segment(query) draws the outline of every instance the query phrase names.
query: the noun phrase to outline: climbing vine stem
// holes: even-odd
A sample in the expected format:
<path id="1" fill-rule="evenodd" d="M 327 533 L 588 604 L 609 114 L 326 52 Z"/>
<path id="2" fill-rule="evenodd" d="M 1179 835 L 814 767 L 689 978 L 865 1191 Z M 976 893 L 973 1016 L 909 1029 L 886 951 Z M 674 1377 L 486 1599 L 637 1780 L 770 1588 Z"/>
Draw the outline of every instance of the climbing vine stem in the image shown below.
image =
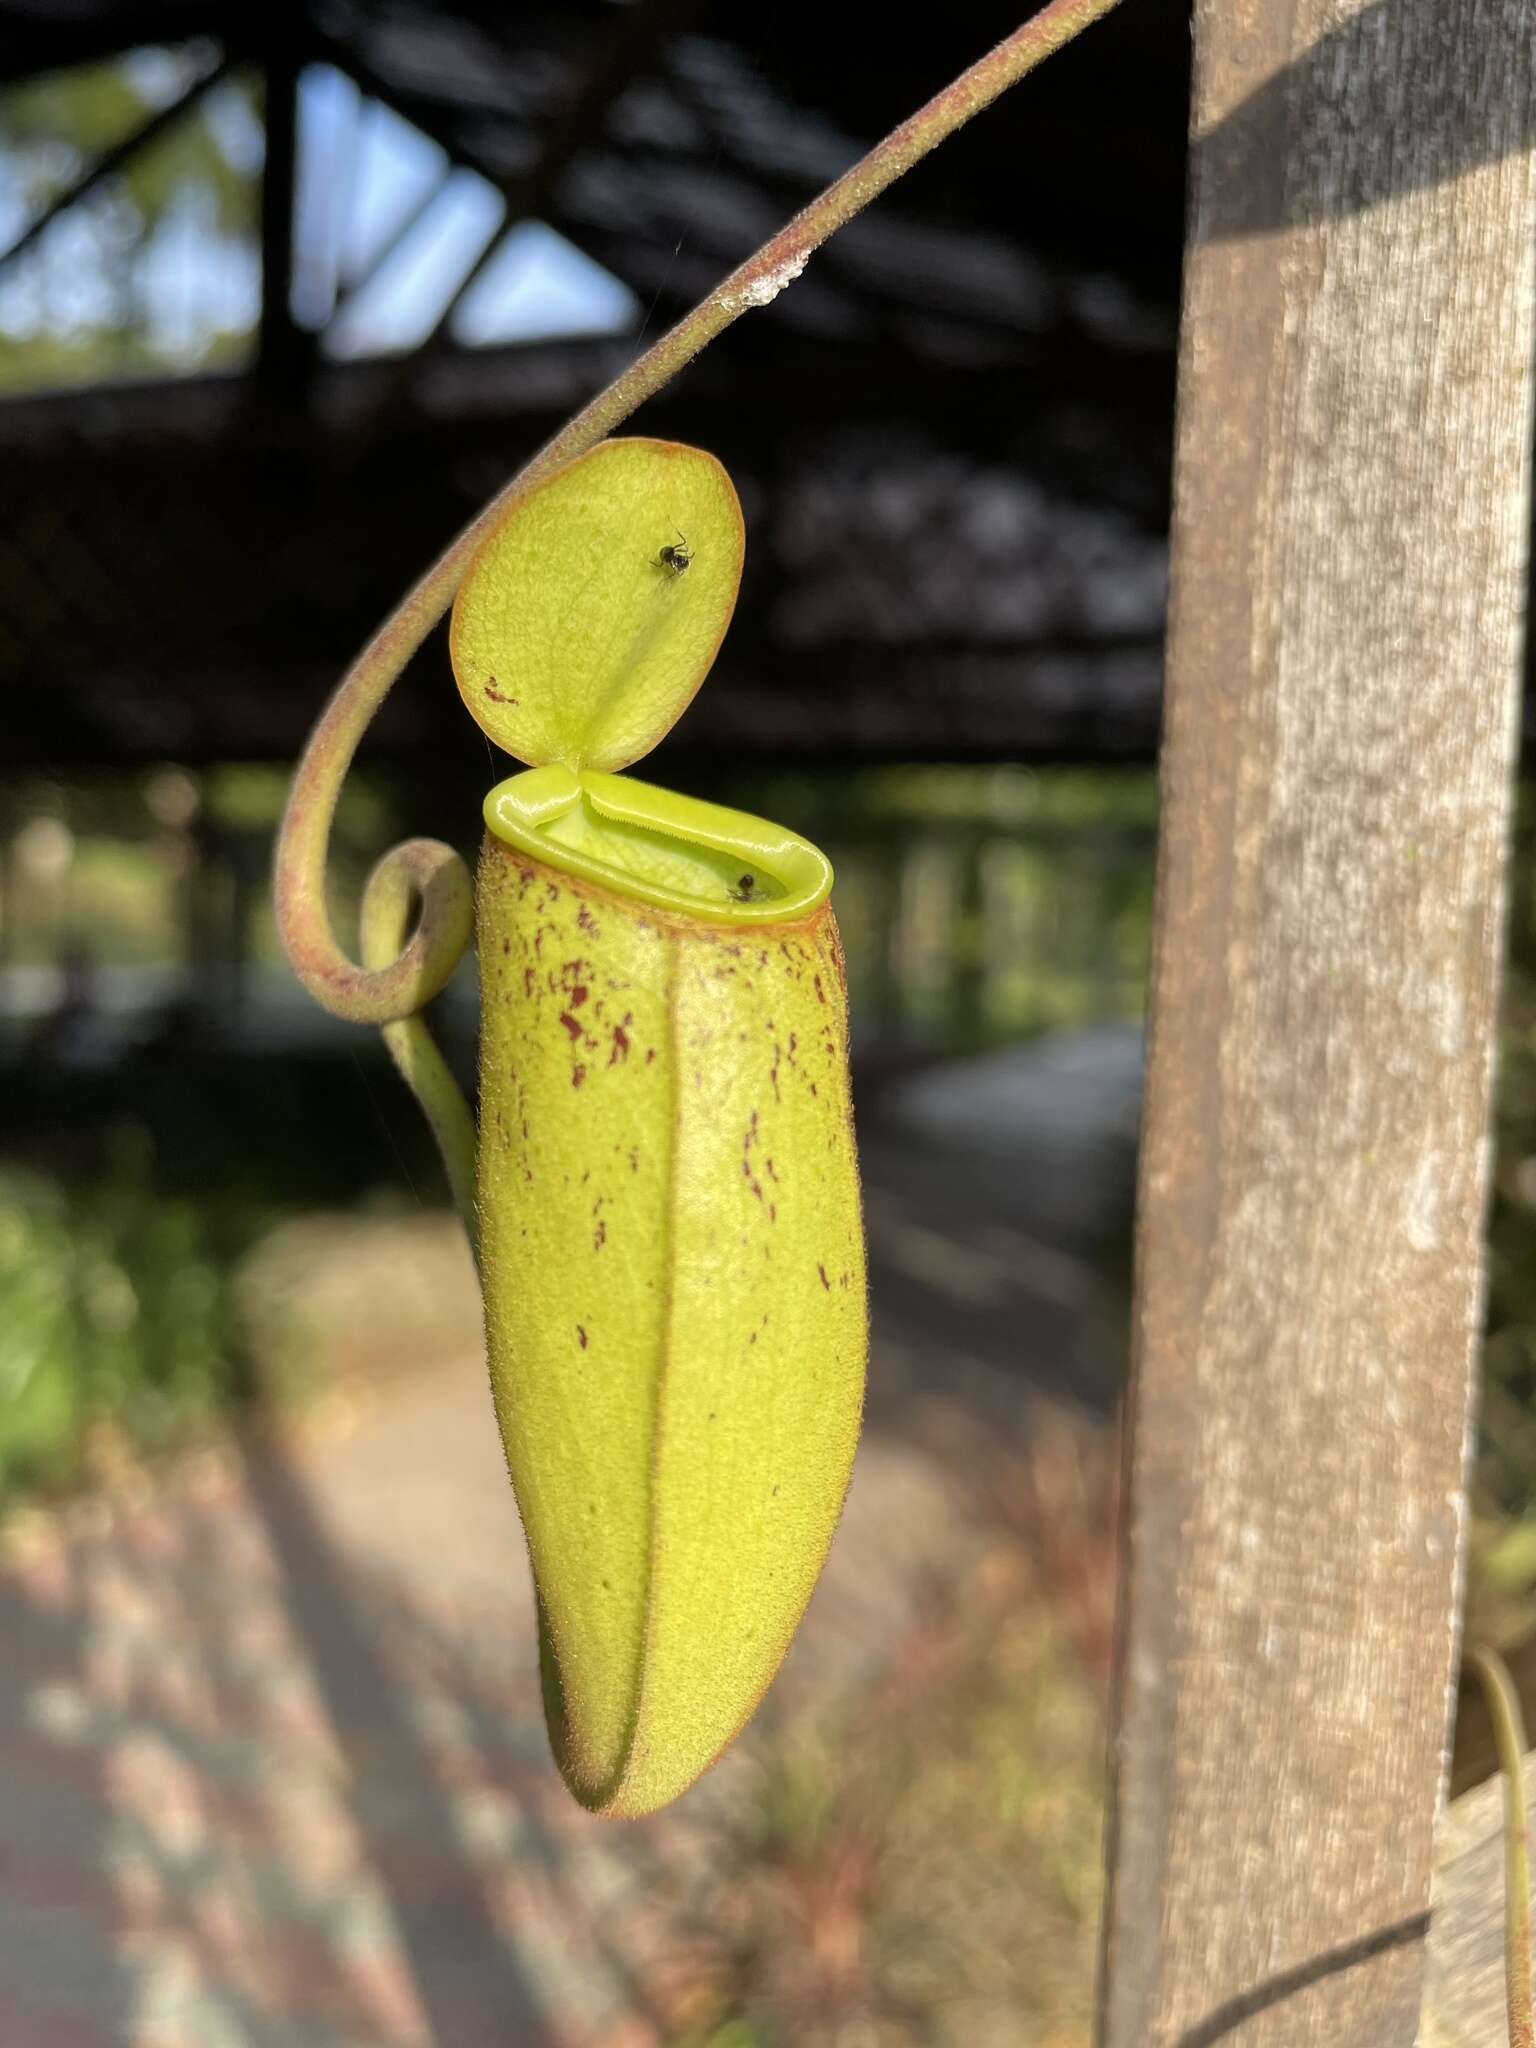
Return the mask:
<path id="1" fill-rule="evenodd" d="M 479 539 L 520 496 L 612 432 L 742 313 L 768 304 L 801 273 L 814 249 L 956 129 L 1115 5 L 1118 0 L 1053 0 L 882 140 L 589 403 L 501 490 L 417 582 L 349 668 L 311 734 L 297 770 L 277 842 L 275 889 L 278 928 L 297 976 L 321 1007 L 349 1021 L 404 1028 L 443 989 L 473 937 L 471 876 L 457 853 L 439 841 L 414 839 L 386 853 L 369 884 L 374 907 L 362 963 L 351 959 L 337 941 L 326 906 L 325 881 L 329 836 L 339 791 L 362 736 L 391 686 L 450 606 Z M 390 1049 L 413 1089 L 426 1082 L 423 1104 L 440 1138 L 461 1208 L 470 1203 L 472 1136 L 469 1112 L 420 1023 L 390 1033 Z M 407 938 L 404 915 L 414 906 L 417 920 Z"/>
<path id="2" fill-rule="evenodd" d="M 1519 1699 L 1504 1660 L 1490 1649 L 1474 1649 L 1466 1659 L 1480 1680 L 1488 1705 L 1496 1749 L 1504 1781 L 1505 1811 L 1505 1949 L 1509 2048 L 1533 2048 L 1532 1931 L 1527 1820 L 1523 1776 L 1525 1741 Z"/>
<path id="3" fill-rule="evenodd" d="M 452 1195 L 473 1247 L 479 1252 L 475 1196 L 475 1127 L 467 1102 L 423 1018 L 414 1015 L 382 1025 L 382 1034 L 393 1062 L 427 1117 L 446 1168 Z M 395 847 L 377 864 L 365 888 L 360 913 L 360 949 L 365 970 L 386 966 L 401 954 L 415 912 L 441 869 L 442 846 L 420 838 Z M 454 855 L 449 856 L 467 884 L 468 876 Z"/>

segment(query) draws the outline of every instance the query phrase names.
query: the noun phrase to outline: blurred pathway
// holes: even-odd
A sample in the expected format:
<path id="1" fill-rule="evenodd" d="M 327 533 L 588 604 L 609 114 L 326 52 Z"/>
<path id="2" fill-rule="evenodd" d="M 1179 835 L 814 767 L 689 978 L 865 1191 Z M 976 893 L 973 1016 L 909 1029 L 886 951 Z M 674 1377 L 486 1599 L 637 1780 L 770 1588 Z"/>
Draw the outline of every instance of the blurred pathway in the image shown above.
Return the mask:
<path id="1" fill-rule="evenodd" d="M 564 1794 L 544 1747 L 527 1570 L 479 1356 L 467 1351 L 375 1392 L 349 1415 L 345 1395 L 321 1406 L 321 1425 L 289 1448 L 228 1447 L 199 1454 L 154 1486 L 130 1473 L 116 1491 L 13 1526 L 0 1570 L 0 2043 L 11 2048 L 663 2048 L 670 2002 L 658 1926 L 711 1853 L 721 1817 L 751 1804 L 756 1768 L 750 1737 L 671 1812 L 641 1825 L 592 1822 Z M 883 1661 L 931 1586 L 961 1581 L 983 1541 L 971 1496 L 1000 1422 L 1019 1428 L 1030 1385 L 1103 1401 L 1109 1379 L 1090 1275 L 1065 1256 L 977 1222 L 871 1157 L 871 1237 L 876 1269 L 877 1340 L 868 1433 L 829 1569 L 771 1702 L 779 1710 L 835 1696 Z"/>

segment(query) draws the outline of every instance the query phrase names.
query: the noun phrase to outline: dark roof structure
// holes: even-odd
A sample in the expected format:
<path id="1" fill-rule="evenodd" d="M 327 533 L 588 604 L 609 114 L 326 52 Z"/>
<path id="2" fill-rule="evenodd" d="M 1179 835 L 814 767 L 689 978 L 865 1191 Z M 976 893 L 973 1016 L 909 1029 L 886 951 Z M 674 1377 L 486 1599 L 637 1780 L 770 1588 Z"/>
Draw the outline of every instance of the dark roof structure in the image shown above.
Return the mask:
<path id="1" fill-rule="evenodd" d="M 745 0 L 554 0 L 512 9 L 483 0 L 296 0 L 257 11 L 177 0 L 6 0 L 0 7 L 0 86 L 141 46 L 208 42 L 202 80 L 147 125 L 158 133 L 231 68 L 254 68 L 265 87 L 261 317 L 248 368 L 6 398 L 0 415 L 0 756 L 55 765 L 290 757 L 346 661 L 432 555 L 526 455 L 636 351 L 638 333 L 469 347 L 454 335 L 455 314 L 519 221 L 541 220 L 632 292 L 647 337 L 687 309 L 792 212 L 1018 19 L 989 0 L 908 17 L 897 34 L 885 9 L 775 9 Z M 1156 743 L 1189 44 L 1186 0 L 1127 0 L 1124 7 L 962 132 L 831 243 L 772 305 L 740 320 L 633 423 L 713 448 L 738 480 L 750 537 L 742 602 L 715 674 L 670 747 L 705 755 L 1146 759 Z M 297 93 L 306 66 L 331 66 L 501 193 L 502 219 L 419 344 L 397 357 L 341 359 L 327 346 L 356 278 L 301 321 L 295 304 Z M 406 762 L 463 740 L 436 641 L 393 694 L 371 745 Z M 136 146 L 128 137 L 54 202 L 49 218 L 110 178 Z M 0 263 L 19 262 L 47 224 L 36 220 Z"/>

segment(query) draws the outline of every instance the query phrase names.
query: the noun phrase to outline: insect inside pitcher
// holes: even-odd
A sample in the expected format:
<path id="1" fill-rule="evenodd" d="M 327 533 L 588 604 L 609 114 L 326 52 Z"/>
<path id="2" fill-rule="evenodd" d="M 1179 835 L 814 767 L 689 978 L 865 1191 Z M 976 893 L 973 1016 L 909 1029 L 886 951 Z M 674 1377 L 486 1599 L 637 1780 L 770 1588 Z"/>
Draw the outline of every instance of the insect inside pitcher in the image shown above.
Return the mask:
<path id="1" fill-rule="evenodd" d="M 680 529 L 675 529 L 678 541 L 662 546 L 656 558 L 656 565 L 669 570 L 676 575 L 682 575 L 694 558 L 686 538 Z"/>
<path id="2" fill-rule="evenodd" d="M 744 873 L 739 877 L 737 886 L 729 892 L 734 900 L 743 901 L 752 900 L 756 886 L 755 879 L 751 873 Z"/>

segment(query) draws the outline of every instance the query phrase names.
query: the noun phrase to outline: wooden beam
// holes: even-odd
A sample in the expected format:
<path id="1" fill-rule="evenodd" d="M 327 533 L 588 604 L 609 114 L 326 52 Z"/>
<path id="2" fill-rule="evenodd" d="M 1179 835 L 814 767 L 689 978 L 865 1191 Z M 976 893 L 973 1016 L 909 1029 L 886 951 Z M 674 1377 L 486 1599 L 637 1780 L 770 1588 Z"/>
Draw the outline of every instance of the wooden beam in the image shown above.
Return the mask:
<path id="1" fill-rule="evenodd" d="M 299 7 L 289 4 L 273 8 L 266 23 L 261 54 L 264 142 L 260 213 L 261 297 L 255 365 L 256 390 L 263 405 L 300 409 L 304 404 L 315 351 L 314 338 L 297 325 L 292 310 L 300 75 L 308 54 Z"/>
<path id="2" fill-rule="evenodd" d="M 116 0 L 110 8 L 90 11 L 50 8 L 27 9 L 25 21 L 16 19 L 21 10 L 12 8 L 0 44 L 0 86 L 22 82 L 54 72 L 109 62 L 114 57 L 149 46 L 188 42 L 201 37 L 221 42 L 229 33 L 231 11 L 227 5 L 199 7 L 177 4 L 171 9 L 157 0 L 139 6 Z"/>
<path id="3" fill-rule="evenodd" d="M 316 51 L 350 79 L 363 94 L 394 110 L 440 148 L 454 167 L 470 170 L 500 191 L 505 178 L 488 157 L 461 137 L 442 103 L 428 94 L 398 86 L 378 72 L 349 43 L 316 28 Z M 398 402 L 402 384 L 415 376 L 413 356 L 409 363 L 393 362 L 384 387 L 366 410 L 363 432 L 371 435 L 375 421 L 401 409 Z M 552 205 L 546 210 L 551 224 L 580 251 L 610 270 L 633 290 L 639 289 L 623 267 L 600 254 L 580 224 L 571 222 Z M 678 297 L 675 312 L 687 311 L 695 301 Z M 502 222 L 491 239 L 497 245 L 506 226 Z M 667 318 L 673 317 L 669 302 L 663 307 Z"/>
<path id="4" fill-rule="evenodd" d="M 681 29 L 696 10 L 700 0 L 640 0 L 602 35 L 585 69 L 577 76 L 570 94 L 541 137 L 537 154 L 528 169 L 493 179 L 505 207 L 498 222 L 438 312 L 430 331 L 394 365 L 377 410 L 365 424 L 365 433 L 376 433 L 381 421 L 411 399 L 424 365 L 446 350 L 454 318 L 513 230 L 550 201 L 569 165 L 602 132 L 614 102 L 634 78 L 651 68 L 667 39 Z M 399 105 L 399 94 L 383 95 Z"/>
<path id="5" fill-rule="evenodd" d="M 97 187 L 121 170 L 132 158 L 150 147 L 193 110 L 199 101 L 228 75 L 232 62 L 226 55 L 173 101 L 155 113 L 131 133 L 98 156 L 72 185 L 56 196 L 7 248 L 0 252 L 0 273 L 21 257 L 65 213 L 89 196 Z"/>
<path id="6" fill-rule="evenodd" d="M 496 229 L 451 294 L 410 363 L 445 343 L 455 314 L 514 228 L 544 207 L 573 161 L 602 135 L 614 103 L 634 80 L 654 67 L 665 44 L 685 27 L 699 8 L 700 0 L 639 0 L 611 24 L 541 138 L 537 156 L 529 168 L 498 182 L 505 210 Z"/>
<path id="7" fill-rule="evenodd" d="M 424 188 L 365 261 L 353 272 L 346 272 L 340 277 L 338 295 L 331 317 L 332 323 L 353 306 L 382 270 L 415 232 L 427 214 L 437 203 L 453 180 L 454 166 L 448 162 Z"/>
<path id="8" fill-rule="evenodd" d="M 1453 1690 L 1504 860 L 1520 666 L 1531 420 L 1535 0 L 1196 0 L 1196 88 L 1163 777 L 1164 803 L 1143 1154 L 1121 1656 L 1101 2040 L 1104 2048 L 1349 2043 L 1351 2048 L 1409 2048 L 1416 2038 L 1434 1826 Z"/>

